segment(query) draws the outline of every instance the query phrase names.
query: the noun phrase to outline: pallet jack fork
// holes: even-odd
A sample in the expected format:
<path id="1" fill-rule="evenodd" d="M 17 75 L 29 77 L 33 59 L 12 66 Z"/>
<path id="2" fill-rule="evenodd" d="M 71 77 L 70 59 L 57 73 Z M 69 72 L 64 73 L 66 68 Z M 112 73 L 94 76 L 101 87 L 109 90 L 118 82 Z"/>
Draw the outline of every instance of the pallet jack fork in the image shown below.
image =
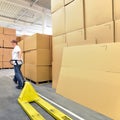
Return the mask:
<path id="1" fill-rule="evenodd" d="M 30 118 L 32 120 L 45 120 L 45 119 L 38 111 L 34 109 L 30 103 L 33 102 L 37 103 L 40 107 L 41 107 L 47 112 L 54 118 L 57 120 L 72 120 L 72 119 L 60 111 L 50 104 L 40 97 L 33 87 L 29 82 L 25 82 L 25 85 L 18 99 L 18 101 L 21 106 Z"/>

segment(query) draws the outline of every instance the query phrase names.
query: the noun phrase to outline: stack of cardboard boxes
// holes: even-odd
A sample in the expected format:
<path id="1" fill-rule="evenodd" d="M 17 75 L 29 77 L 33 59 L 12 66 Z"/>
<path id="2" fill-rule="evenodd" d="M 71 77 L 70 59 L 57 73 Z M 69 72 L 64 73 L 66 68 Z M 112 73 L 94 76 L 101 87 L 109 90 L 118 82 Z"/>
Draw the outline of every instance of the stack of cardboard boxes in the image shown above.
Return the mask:
<path id="1" fill-rule="evenodd" d="M 12 51 L 13 47 L 11 43 L 11 40 L 15 40 L 16 38 L 16 30 L 14 29 L 0 27 L 0 68 L 12 68 L 13 67 L 9 62 L 11 58 L 12 55 Z"/>
<path id="2" fill-rule="evenodd" d="M 53 88 L 56 88 L 57 83 L 59 75 L 61 63 L 63 48 L 66 47 L 83 45 L 90 44 L 97 44 L 104 43 L 119 42 L 120 40 L 120 33 L 119 35 L 120 27 L 120 13 L 119 0 L 108 0 L 104 1 L 94 0 L 56 0 L 58 1 L 52 0 L 51 3 L 52 18 L 53 30 L 53 63 L 52 61 L 53 67 Z M 57 59 L 59 56 L 59 60 Z"/>
<path id="3" fill-rule="evenodd" d="M 51 50 L 51 39 L 52 37 L 48 35 L 36 34 L 35 35 L 28 37 L 20 42 L 20 46 L 23 50 L 24 52 L 23 57 L 24 55 L 24 63 L 22 71 L 25 77 L 31 80 L 36 83 L 42 82 L 50 80 L 52 80 L 51 71 L 51 66 L 52 68 L 51 64 L 52 58 L 51 53 L 52 55 Z"/>

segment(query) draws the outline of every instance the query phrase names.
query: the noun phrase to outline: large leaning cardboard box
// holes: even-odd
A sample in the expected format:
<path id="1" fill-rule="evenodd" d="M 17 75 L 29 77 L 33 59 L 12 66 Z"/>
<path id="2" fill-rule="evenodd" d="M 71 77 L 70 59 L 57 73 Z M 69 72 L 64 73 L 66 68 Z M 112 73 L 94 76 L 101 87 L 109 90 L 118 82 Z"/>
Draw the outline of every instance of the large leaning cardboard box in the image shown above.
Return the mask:
<path id="1" fill-rule="evenodd" d="M 26 52 L 25 53 L 25 63 L 29 64 L 40 65 L 51 65 L 52 64 L 51 59 L 51 54 L 49 49 L 41 49 L 37 50 L 34 50 Z"/>
<path id="2" fill-rule="evenodd" d="M 95 45 L 72 47 L 65 48 L 63 54 L 62 65 L 57 88 L 57 93 L 59 93 L 64 96 L 74 101 L 98 112 L 107 116 L 111 118 L 111 119 L 118 120 L 120 119 L 120 113 L 119 115 L 120 107 L 120 97 L 118 91 L 120 91 L 120 67 L 118 66 L 120 59 L 119 50 L 120 52 L 120 43 L 110 43 L 112 44 Z"/>
<path id="3" fill-rule="evenodd" d="M 60 9 L 59 10 L 52 14 L 52 26 L 53 32 L 53 36 L 57 36 L 65 33 L 65 11 L 64 7 Z"/>
<path id="4" fill-rule="evenodd" d="M 85 0 L 85 13 L 86 27 L 90 27 L 91 26 L 103 24 L 109 22 L 111 22 L 113 19 L 113 15 L 112 15 L 113 13 L 112 0 Z"/>
<path id="5" fill-rule="evenodd" d="M 38 34 L 35 34 L 31 36 L 24 40 L 24 51 L 26 51 L 38 49 L 50 49 L 50 36 L 48 35 L 40 34 L 36 33 Z"/>
<path id="6" fill-rule="evenodd" d="M 69 32 L 74 31 L 79 29 L 83 29 L 84 25 L 83 9 L 83 0 L 74 0 L 73 2 L 66 6 L 65 7 L 65 18 L 66 22 L 65 23 L 66 27 L 65 25 L 66 29 L 66 32 Z M 60 21 L 62 19 L 61 17 Z"/>

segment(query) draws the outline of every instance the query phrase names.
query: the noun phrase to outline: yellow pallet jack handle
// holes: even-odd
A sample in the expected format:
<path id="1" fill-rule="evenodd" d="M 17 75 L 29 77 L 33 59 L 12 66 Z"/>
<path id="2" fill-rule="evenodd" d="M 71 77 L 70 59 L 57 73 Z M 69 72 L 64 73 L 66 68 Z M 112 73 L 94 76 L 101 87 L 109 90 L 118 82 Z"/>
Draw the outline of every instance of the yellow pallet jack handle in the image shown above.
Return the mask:
<path id="1" fill-rule="evenodd" d="M 41 107 L 53 117 L 57 120 L 72 120 L 72 119 L 56 108 L 50 104 L 40 97 L 33 87 L 29 82 L 25 82 L 25 85 L 18 99 L 18 101 L 21 106 L 30 118 L 32 120 L 45 120 L 45 118 L 35 109 L 34 109 L 30 103 L 33 102 L 37 103 L 40 107 Z"/>

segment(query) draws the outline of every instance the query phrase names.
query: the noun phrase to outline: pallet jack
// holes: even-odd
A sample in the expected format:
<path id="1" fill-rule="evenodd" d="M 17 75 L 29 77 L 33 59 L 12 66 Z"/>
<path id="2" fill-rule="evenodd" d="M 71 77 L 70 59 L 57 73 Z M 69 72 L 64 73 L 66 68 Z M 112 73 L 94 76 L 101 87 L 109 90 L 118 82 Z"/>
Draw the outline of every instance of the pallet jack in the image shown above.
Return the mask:
<path id="1" fill-rule="evenodd" d="M 59 120 L 72 120 L 72 119 L 59 110 L 49 103 L 40 97 L 33 87 L 31 83 L 26 81 L 25 80 L 20 69 L 18 68 L 20 73 L 23 80 L 24 85 L 20 95 L 18 98 L 18 102 L 23 109 L 29 117 L 32 120 L 47 120 L 33 107 L 32 106 L 30 103 L 34 102 L 42 108 L 54 118 L 54 119 Z M 20 60 L 11 60 L 10 62 L 12 65 L 14 61 L 15 63 L 18 67 L 18 61 Z"/>

